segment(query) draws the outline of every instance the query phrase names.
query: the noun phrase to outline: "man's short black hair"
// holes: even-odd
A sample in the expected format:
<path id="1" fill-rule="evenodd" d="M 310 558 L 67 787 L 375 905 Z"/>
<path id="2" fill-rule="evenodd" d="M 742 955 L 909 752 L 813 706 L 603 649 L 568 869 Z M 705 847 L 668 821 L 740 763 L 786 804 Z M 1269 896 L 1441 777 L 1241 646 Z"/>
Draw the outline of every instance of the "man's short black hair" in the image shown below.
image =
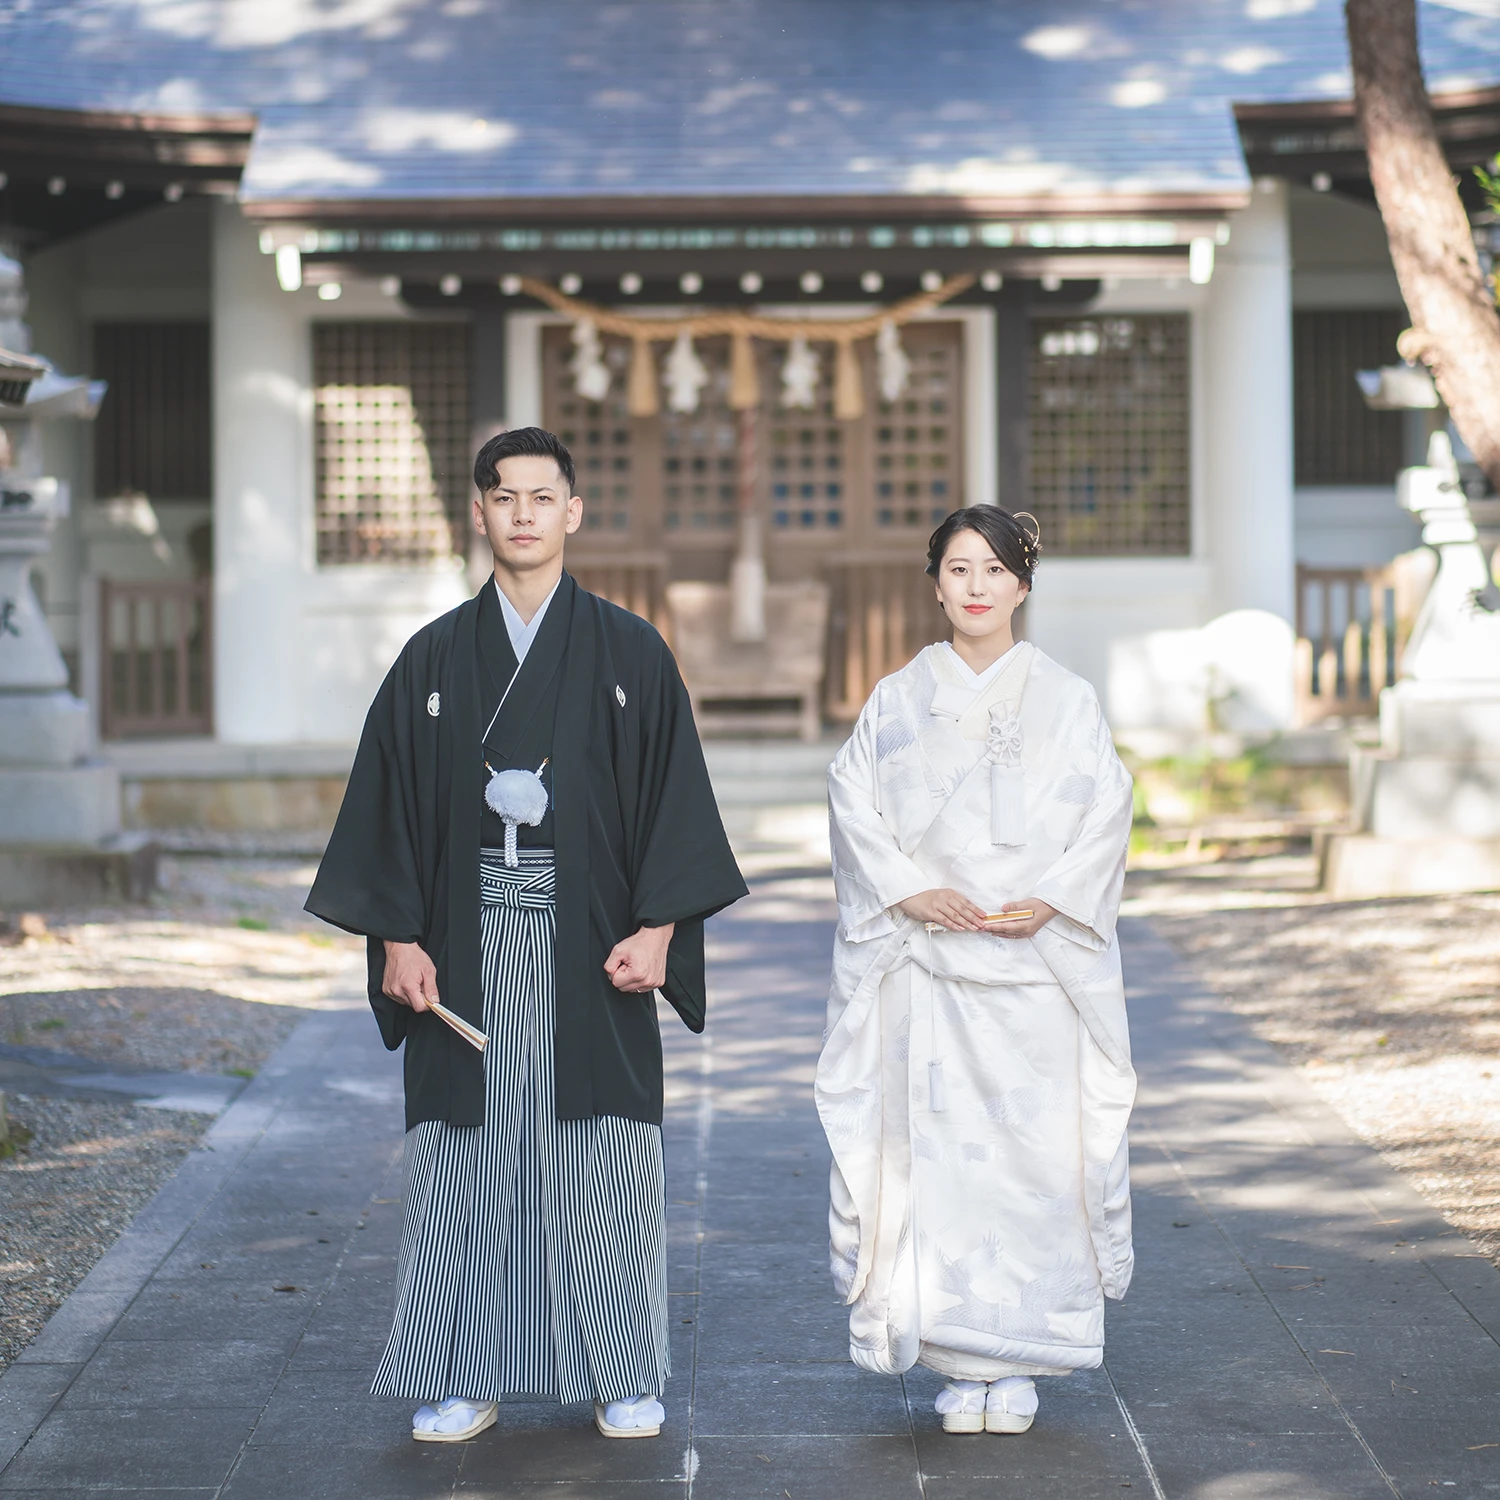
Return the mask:
<path id="1" fill-rule="evenodd" d="M 576 479 L 574 460 L 568 449 L 555 434 L 539 427 L 532 426 L 506 431 L 490 439 L 481 447 L 475 461 L 474 480 L 482 495 L 498 484 L 498 465 L 509 457 L 529 456 L 549 458 L 554 460 L 566 484 L 568 499 L 574 494 Z"/>

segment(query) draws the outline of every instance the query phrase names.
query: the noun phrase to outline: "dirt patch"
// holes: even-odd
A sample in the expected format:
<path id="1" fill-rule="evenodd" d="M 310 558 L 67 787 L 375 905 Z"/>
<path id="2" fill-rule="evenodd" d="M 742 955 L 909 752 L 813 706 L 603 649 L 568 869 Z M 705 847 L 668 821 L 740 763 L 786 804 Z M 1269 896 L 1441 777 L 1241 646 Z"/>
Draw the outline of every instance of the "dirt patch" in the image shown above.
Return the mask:
<path id="1" fill-rule="evenodd" d="M 1272 1042 L 1358 1134 L 1382 1153 L 1446 1217 L 1500 1263 L 1500 895 L 1479 895 L 1349 903 L 1330 901 L 1313 891 L 1311 859 L 1286 857 L 1129 875 L 1125 911 L 1150 917 L 1155 928 L 1191 963 L 1201 980 Z"/>

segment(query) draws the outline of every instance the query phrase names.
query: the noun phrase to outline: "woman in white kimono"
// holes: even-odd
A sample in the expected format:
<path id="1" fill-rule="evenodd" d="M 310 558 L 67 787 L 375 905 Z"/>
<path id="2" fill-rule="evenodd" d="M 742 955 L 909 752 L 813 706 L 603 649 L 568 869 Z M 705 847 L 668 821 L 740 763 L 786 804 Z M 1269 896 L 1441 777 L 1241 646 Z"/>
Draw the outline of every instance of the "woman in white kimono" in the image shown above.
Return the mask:
<path id="1" fill-rule="evenodd" d="M 851 1359 L 868 1370 L 898 1374 L 918 1362 L 949 1377 L 935 1404 L 948 1432 L 1026 1432 L 1038 1407 L 1033 1379 L 1101 1364 L 1104 1297 L 1123 1297 L 1132 1272 L 1126 1126 L 1134 1095 L 1116 925 L 1131 820 L 1132 789 L 1090 686 L 1011 634 L 1011 615 L 1029 591 L 1038 551 L 1036 534 L 997 506 L 957 510 L 932 535 L 927 569 L 954 633 L 878 685 L 829 773 L 833 860 L 839 915 L 826 1039 L 816 1077 L 817 1104 L 832 1150 L 831 1255 L 836 1284 L 850 1306 Z"/>

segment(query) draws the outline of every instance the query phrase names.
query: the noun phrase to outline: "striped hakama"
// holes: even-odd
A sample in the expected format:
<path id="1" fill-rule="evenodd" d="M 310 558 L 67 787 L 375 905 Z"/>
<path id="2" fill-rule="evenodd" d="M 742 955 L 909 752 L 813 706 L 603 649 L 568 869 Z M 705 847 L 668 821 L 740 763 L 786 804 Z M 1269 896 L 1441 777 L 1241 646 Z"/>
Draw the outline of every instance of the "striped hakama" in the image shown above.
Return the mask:
<path id="1" fill-rule="evenodd" d="M 551 850 L 522 849 L 520 869 L 507 869 L 500 852 L 485 849 L 481 866 L 486 1108 L 485 1124 L 473 1128 L 421 1121 L 405 1137 L 406 1194 L 393 1328 L 374 1380 L 373 1393 L 433 1402 L 449 1396 L 485 1401 L 522 1393 L 551 1395 L 563 1402 L 610 1401 L 662 1393 L 669 1370 L 663 1230 L 664 1190 L 660 1127 L 615 1116 L 560 1121 L 556 1116 L 554 1062 L 554 864 Z"/>

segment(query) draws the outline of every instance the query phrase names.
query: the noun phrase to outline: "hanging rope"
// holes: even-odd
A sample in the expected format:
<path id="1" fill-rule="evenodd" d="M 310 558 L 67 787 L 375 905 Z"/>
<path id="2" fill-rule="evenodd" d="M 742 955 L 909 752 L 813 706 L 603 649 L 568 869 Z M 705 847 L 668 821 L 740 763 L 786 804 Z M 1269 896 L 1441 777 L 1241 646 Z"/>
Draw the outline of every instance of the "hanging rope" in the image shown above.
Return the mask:
<path id="1" fill-rule="evenodd" d="M 734 411 L 758 407 L 761 397 L 752 339 L 789 345 L 795 339 L 835 344 L 834 407 L 836 417 L 853 421 L 864 412 L 863 386 L 855 343 L 876 336 L 885 325 L 896 328 L 957 297 L 975 282 L 973 274 L 948 277 L 940 286 L 871 313 L 847 319 L 779 318 L 727 309 L 667 318 L 626 313 L 568 296 L 547 283 L 531 277 L 520 277 L 520 290 L 578 324 L 590 324 L 599 333 L 628 338 L 633 342 L 626 401 L 631 416 L 650 417 L 660 410 L 659 384 L 652 354 L 651 343 L 729 335 L 731 341 L 728 404 Z"/>

